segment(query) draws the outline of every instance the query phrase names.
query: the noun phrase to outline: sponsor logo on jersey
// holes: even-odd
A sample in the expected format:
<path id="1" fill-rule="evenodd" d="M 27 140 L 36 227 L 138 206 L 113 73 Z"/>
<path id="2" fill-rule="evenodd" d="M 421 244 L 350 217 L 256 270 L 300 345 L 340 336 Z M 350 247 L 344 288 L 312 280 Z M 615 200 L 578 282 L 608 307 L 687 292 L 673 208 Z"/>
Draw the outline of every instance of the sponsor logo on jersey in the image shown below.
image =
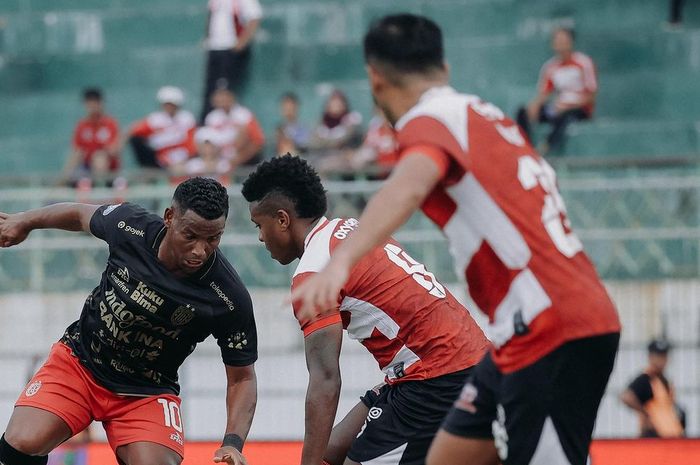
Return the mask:
<path id="1" fill-rule="evenodd" d="M 184 443 L 184 441 L 182 437 L 178 432 L 175 432 L 170 435 L 170 439 L 182 446 Z"/>
<path id="2" fill-rule="evenodd" d="M 354 231 L 359 225 L 359 221 L 353 218 L 349 218 L 339 227 L 333 235 L 336 239 L 342 240 L 346 239 L 350 233 Z"/>
<path id="3" fill-rule="evenodd" d="M 108 215 L 122 205 L 121 203 L 119 204 L 111 205 L 104 209 L 102 213 L 103 216 L 107 216 Z"/>
<path id="4" fill-rule="evenodd" d="M 226 304 L 230 311 L 234 311 L 235 309 L 235 305 L 230 299 L 221 289 L 214 281 L 210 282 L 210 286 L 222 301 Z"/>
<path id="5" fill-rule="evenodd" d="M 180 326 L 184 325 L 190 322 L 194 317 L 194 308 L 189 304 L 185 306 L 181 306 L 177 307 L 171 316 L 171 321 L 173 325 Z"/>
<path id="6" fill-rule="evenodd" d="M 120 278 L 127 282 L 130 280 L 130 275 L 129 271 L 127 267 L 124 267 L 117 270 L 117 273 Z"/>
<path id="7" fill-rule="evenodd" d="M 368 416 L 367 415 L 368 420 L 375 420 L 379 418 L 382 415 L 383 411 L 381 408 L 377 407 L 373 407 L 369 409 Z"/>
<path id="8" fill-rule="evenodd" d="M 26 397 L 31 397 L 35 395 L 39 391 L 42 386 L 42 385 L 41 381 L 35 381 L 28 386 L 25 392 Z"/>
<path id="9" fill-rule="evenodd" d="M 125 221 L 120 221 L 117 225 L 118 228 L 121 229 L 130 234 L 141 237 L 145 237 L 145 234 L 143 230 L 140 230 L 126 224 Z"/>

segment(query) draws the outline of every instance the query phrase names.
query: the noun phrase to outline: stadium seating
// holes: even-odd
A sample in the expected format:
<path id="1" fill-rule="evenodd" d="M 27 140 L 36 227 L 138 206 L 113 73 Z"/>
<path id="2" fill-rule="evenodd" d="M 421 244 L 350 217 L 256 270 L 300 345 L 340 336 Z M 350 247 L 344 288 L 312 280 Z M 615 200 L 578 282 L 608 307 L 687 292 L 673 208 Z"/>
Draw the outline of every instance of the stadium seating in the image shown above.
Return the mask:
<path id="1" fill-rule="evenodd" d="M 669 31 L 661 24 L 666 15 L 666 3 L 653 0 L 634 1 L 634 9 L 624 0 L 579 2 L 572 0 L 518 2 L 514 0 L 428 0 L 333 2 L 270 0 L 264 2 L 266 13 L 256 47 L 249 84 L 242 99 L 257 112 L 268 134 L 275 125 L 277 95 L 290 88 L 302 95 L 302 117 L 313 122 L 317 118 L 324 95 L 332 84 L 348 92 L 355 107 L 369 117 L 371 105 L 362 62 L 361 37 L 368 21 L 384 13 L 397 10 L 421 12 L 434 18 L 444 27 L 448 57 L 456 86 L 483 96 L 511 112 L 532 95 L 540 65 L 549 56 L 548 31 L 554 23 L 575 24 L 579 34 L 578 47 L 595 58 L 600 74 L 600 93 L 596 121 L 573 126 L 566 155 L 601 157 L 696 155 L 699 151 L 696 121 L 700 108 L 696 87 L 700 72 L 697 48 L 700 7 L 689 2 L 685 12 L 686 28 Z M 86 85 L 97 84 L 106 88 L 109 108 L 125 126 L 155 106 L 153 95 L 158 87 L 169 82 L 187 89 L 189 109 L 199 110 L 204 53 L 200 46 L 205 20 L 204 2 L 200 5 L 186 0 L 141 2 L 136 0 L 82 2 L 78 0 L 7 0 L 0 7 L 0 173 L 53 172 L 62 164 L 74 120 L 80 115 L 79 90 Z"/>

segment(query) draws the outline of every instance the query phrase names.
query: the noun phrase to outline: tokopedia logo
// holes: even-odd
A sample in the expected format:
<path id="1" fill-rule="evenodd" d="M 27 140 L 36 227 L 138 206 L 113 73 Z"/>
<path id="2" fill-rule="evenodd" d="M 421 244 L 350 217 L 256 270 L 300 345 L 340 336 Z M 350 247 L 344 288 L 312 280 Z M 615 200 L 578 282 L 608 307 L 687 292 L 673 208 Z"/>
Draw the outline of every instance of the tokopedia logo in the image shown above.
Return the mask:
<path id="1" fill-rule="evenodd" d="M 234 303 L 231 301 L 229 297 L 225 294 L 224 293 L 216 283 L 212 281 L 211 283 L 210 281 L 210 286 L 215 292 L 218 296 L 228 307 L 230 311 L 234 311 L 235 309 Z"/>
<path id="2" fill-rule="evenodd" d="M 145 234 L 143 230 L 140 230 L 132 227 L 128 225 L 123 221 L 120 221 L 117 225 L 118 229 L 122 229 L 126 232 L 136 236 L 145 237 Z"/>

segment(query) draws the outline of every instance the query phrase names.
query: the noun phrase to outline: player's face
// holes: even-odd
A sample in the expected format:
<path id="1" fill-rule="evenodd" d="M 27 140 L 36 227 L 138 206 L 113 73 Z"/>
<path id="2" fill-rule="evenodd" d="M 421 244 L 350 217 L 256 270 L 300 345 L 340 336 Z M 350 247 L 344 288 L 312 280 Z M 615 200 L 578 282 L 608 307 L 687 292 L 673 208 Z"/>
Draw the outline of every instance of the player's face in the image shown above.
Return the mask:
<path id="1" fill-rule="evenodd" d="M 664 371 L 668 362 L 668 354 L 652 353 L 648 355 L 650 364 L 656 371 L 660 373 Z"/>
<path id="2" fill-rule="evenodd" d="M 287 265 L 297 258 L 297 253 L 293 245 L 292 236 L 289 225 L 289 215 L 282 211 L 278 211 L 273 214 L 261 208 L 259 202 L 252 202 L 249 207 L 251 220 L 259 231 L 259 240 L 264 243 L 272 258 L 283 265 Z"/>
<path id="3" fill-rule="evenodd" d="M 179 208 L 168 208 L 165 214 L 165 223 L 168 228 L 168 242 L 164 241 L 161 247 L 166 246 L 165 254 L 172 267 L 185 274 L 191 274 L 197 271 L 211 256 L 219 245 L 225 226 L 225 216 L 212 220 L 206 220 L 191 210 L 181 212 Z"/>

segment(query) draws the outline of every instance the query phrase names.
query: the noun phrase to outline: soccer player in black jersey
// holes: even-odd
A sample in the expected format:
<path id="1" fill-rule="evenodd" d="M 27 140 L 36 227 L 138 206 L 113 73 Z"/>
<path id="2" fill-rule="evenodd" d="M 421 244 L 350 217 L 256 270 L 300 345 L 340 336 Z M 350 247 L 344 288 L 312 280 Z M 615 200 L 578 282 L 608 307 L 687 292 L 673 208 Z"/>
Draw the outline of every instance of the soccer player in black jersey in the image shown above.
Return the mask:
<path id="1" fill-rule="evenodd" d="M 228 381 L 226 394 L 227 424 L 223 444 L 214 454 L 214 462 L 245 465 L 242 448 L 253 418 L 257 397 L 254 364 L 257 358 L 257 335 L 250 296 L 238 275 L 218 249 L 228 213 L 228 198 L 225 188 L 212 179 L 194 178 L 180 184 L 162 218 L 130 203 L 98 206 L 64 203 L 15 214 L 0 213 L 0 247 L 9 247 L 23 242 L 32 230 L 49 228 L 88 232 L 109 244 L 108 264 L 98 285 L 86 299 L 80 318 L 69 326 L 61 340 L 53 346 L 47 360 L 20 395 L 0 445 L 0 465 L 46 465 L 48 452 L 96 420 L 102 422 L 115 455 L 122 465 L 180 465 L 183 457 L 184 432 L 180 412 L 178 369 L 199 342 L 213 334 L 220 347 Z"/>

